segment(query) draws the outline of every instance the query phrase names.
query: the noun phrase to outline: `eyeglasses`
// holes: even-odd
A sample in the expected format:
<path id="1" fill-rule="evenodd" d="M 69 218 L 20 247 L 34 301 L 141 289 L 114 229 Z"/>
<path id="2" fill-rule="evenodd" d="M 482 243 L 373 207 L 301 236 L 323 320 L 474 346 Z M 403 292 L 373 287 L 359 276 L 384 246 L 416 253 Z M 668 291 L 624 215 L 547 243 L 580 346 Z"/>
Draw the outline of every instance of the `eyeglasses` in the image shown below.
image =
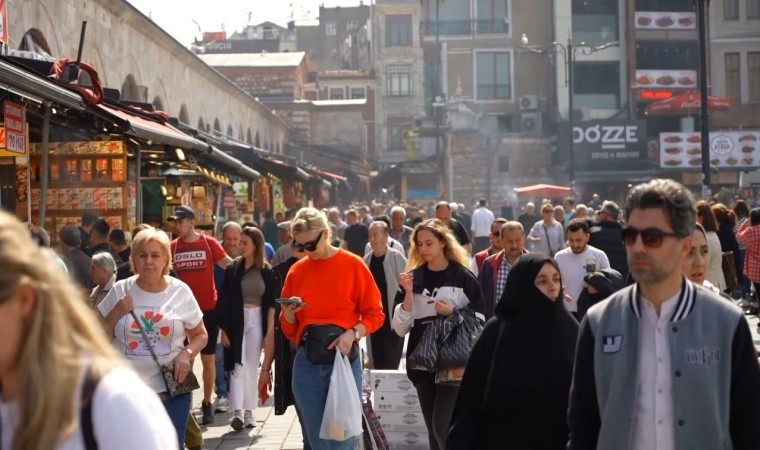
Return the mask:
<path id="1" fill-rule="evenodd" d="M 312 252 L 316 250 L 319 242 L 323 234 L 324 230 L 322 230 L 314 240 L 304 243 L 298 243 L 294 238 L 291 244 L 292 248 L 299 252 L 307 251 Z"/>
<path id="2" fill-rule="evenodd" d="M 667 232 L 657 228 L 648 228 L 641 230 L 631 227 L 625 227 L 621 232 L 624 243 L 629 246 L 634 245 L 640 233 L 644 246 L 651 248 L 657 248 L 661 246 L 665 237 L 678 237 L 677 233 Z"/>

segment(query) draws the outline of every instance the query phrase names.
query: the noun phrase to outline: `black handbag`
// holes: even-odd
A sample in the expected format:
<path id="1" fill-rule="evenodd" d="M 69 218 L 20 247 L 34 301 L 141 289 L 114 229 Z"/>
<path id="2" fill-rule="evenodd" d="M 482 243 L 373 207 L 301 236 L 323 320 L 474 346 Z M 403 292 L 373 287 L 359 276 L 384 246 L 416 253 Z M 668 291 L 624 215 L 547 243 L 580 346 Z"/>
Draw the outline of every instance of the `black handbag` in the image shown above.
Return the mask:
<path id="1" fill-rule="evenodd" d="M 478 319 L 473 310 L 469 308 L 463 308 L 455 311 L 453 315 L 446 317 L 442 322 L 442 327 L 440 341 L 438 369 L 448 369 L 466 367 L 469 356 L 483 329 L 483 325 L 482 321 Z"/>
<path id="2" fill-rule="evenodd" d="M 439 355 L 439 341 L 438 337 L 441 329 L 441 321 L 442 317 L 438 316 L 425 328 L 421 337 L 413 351 L 408 354 L 406 365 L 408 369 L 426 371 L 432 373 L 438 369 Z"/>
<path id="3" fill-rule="evenodd" d="M 722 252 L 722 270 L 726 284 L 726 288 L 731 288 L 738 285 L 738 279 L 735 261 L 733 251 L 729 251 L 725 252 Z"/>
<path id="4" fill-rule="evenodd" d="M 154 360 L 158 366 L 166 384 L 168 394 L 173 397 L 189 393 L 196 389 L 200 388 L 199 383 L 191 368 L 183 382 L 177 381 L 173 374 L 173 364 L 160 364 L 153 348 L 152 344 L 135 313 L 132 310 L 130 313 L 137 324 L 144 340 Z"/>
<path id="5" fill-rule="evenodd" d="M 326 348 L 347 330 L 337 325 L 327 324 L 315 324 L 307 327 L 303 334 L 303 340 L 305 347 L 307 360 L 313 364 L 334 364 L 335 360 L 335 349 L 329 350 Z M 349 362 L 353 362 L 359 357 L 359 348 L 355 341 L 348 355 Z"/>

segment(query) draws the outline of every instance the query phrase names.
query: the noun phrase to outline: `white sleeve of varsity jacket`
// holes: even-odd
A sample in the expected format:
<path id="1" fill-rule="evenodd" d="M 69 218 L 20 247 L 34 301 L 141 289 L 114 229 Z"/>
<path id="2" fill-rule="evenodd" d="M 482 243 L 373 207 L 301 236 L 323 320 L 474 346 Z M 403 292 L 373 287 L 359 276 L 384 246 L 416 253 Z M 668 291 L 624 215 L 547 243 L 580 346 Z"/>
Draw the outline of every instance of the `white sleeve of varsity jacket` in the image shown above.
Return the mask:
<path id="1" fill-rule="evenodd" d="M 402 302 L 395 307 L 392 319 L 391 320 L 391 325 L 394 330 L 398 335 L 402 337 L 406 335 L 410 330 L 412 325 L 413 319 L 413 315 L 411 311 L 404 311 Z"/>

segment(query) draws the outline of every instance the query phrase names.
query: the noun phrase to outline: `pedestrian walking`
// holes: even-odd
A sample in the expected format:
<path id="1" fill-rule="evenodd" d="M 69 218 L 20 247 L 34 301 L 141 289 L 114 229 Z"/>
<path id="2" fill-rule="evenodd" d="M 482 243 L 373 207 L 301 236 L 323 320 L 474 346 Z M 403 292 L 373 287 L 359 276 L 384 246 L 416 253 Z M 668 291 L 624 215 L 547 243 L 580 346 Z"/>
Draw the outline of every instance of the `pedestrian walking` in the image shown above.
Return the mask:
<path id="1" fill-rule="evenodd" d="M 738 241 L 746 246 L 746 253 L 744 265 L 744 274 L 754 285 L 755 296 L 760 295 L 760 208 L 753 208 L 750 213 L 749 220 L 746 220 L 739 228 L 737 235 Z M 757 297 L 752 301 L 757 302 Z"/>
<path id="2" fill-rule="evenodd" d="M 415 226 L 407 269 L 400 277 L 401 290 L 396 294 L 392 325 L 399 337 L 409 334 L 406 355 L 412 354 L 426 331 L 437 316 L 447 317 L 464 308 L 470 308 L 482 315 L 483 301 L 482 293 L 475 277 L 467 268 L 468 262 L 467 252 L 458 242 L 447 224 L 437 219 L 429 219 Z M 416 389 L 428 434 L 430 450 L 445 449 L 448 430 L 462 375 L 464 368 L 439 367 L 440 374 L 407 368 L 407 374 Z M 444 382 L 436 383 L 436 377 L 451 380 Z"/>
<path id="3" fill-rule="evenodd" d="M 741 298 L 746 301 L 749 300 L 751 282 L 744 274 L 744 268 L 746 256 L 746 246 L 739 240 L 739 255 L 736 268 L 737 274 L 740 278 L 741 292 Z M 749 220 L 750 212 L 749 206 L 747 204 L 744 200 L 737 200 L 734 205 L 733 211 L 736 217 L 736 223 L 734 226 L 734 234 L 737 234 L 739 227 L 747 220 Z"/>
<path id="4" fill-rule="evenodd" d="M 90 295 L 90 304 L 94 309 L 100 304 L 112 287 L 116 280 L 116 264 L 111 255 L 105 252 L 94 254 L 91 261 L 90 276 L 95 285 Z"/>
<path id="5" fill-rule="evenodd" d="M 89 272 L 91 265 L 91 258 L 84 253 L 80 247 L 81 242 L 80 231 L 73 225 L 69 225 L 62 228 L 59 232 L 59 239 L 62 256 L 68 272 L 69 276 L 76 282 L 80 289 L 89 293 L 93 287 Z"/>
<path id="6" fill-rule="evenodd" d="M 407 260 L 403 253 L 388 247 L 389 237 L 387 223 L 380 221 L 370 223 L 369 232 L 369 241 L 372 247 L 372 252 L 364 256 L 364 260 L 371 273 L 380 293 L 385 317 L 383 324 L 375 333 L 368 337 L 369 346 L 373 368 L 377 370 L 398 370 L 399 365 L 402 354 L 404 340 L 391 329 L 391 321 L 395 297 L 400 285 L 400 274 L 406 270 Z"/>
<path id="7" fill-rule="evenodd" d="M 181 384 L 192 370 L 192 359 L 207 345 L 208 337 L 202 319 L 202 313 L 188 285 L 178 279 L 168 276 L 171 263 L 170 240 L 164 232 L 156 229 L 145 229 L 134 240 L 131 261 L 136 276 L 115 283 L 97 309 L 104 318 L 104 328 L 117 352 L 123 355 L 144 378 L 149 386 L 158 394 L 175 428 L 179 442 L 184 442 L 186 427 L 191 410 L 192 392 L 171 397 L 159 365 L 172 365 L 175 379 Z M 150 338 L 150 342 L 146 342 L 143 333 Z M 157 356 L 158 361 L 154 360 L 153 353 Z"/>
<path id="8" fill-rule="evenodd" d="M 173 257 L 173 266 L 178 278 L 189 286 L 203 314 L 205 328 L 208 333 L 208 342 L 206 347 L 201 350 L 201 360 L 203 367 L 203 377 L 202 424 L 207 425 L 214 421 L 214 411 L 211 399 L 216 379 L 215 353 L 219 331 L 215 311 L 217 299 L 217 293 L 214 277 L 214 265 L 226 268 L 232 261 L 216 239 L 196 232 L 194 211 L 189 206 L 178 206 L 168 220 L 176 223 L 176 233 L 178 237 L 170 243 Z"/>
<path id="9" fill-rule="evenodd" d="M 405 225 L 406 219 L 406 209 L 400 206 L 394 206 L 390 212 L 391 225 L 389 228 L 389 236 L 401 243 L 404 249 L 404 255 L 407 256 L 410 248 L 411 236 L 414 230 L 410 227 Z"/>
<path id="10" fill-rule="evenodd" d="M 115 228 L 110 230 L 108 237 L 108 246 L 112 254 L 116 254 L 121 262 L 128 262 L 131 255 L 131 250 L 127 241 L 126 233 L 121 228 Z"/>
<path id="11" fill-rule="evenodd" d="M 582 319 L 586 314 L 590 307 L 600 302 L 605 300 L 614 293 L 626 286 L 625 280 L 619 272 L 612 268 L 602 269 L 595 272 L 587 274 L 583 278 L 586 285 L 578 299 L 578 312 L 576 317 Z"/>
<path id="12" fill-rule="evenodd" d="M 619 221 L 620 210 L 618 205 L 611 201 L 605 201 L 597 214 L 597 224 L 589 229 L 589 238 L 588 245 L 598 249 L 606 254 L 611 267 L 620 273 L 624 280 L 629 279 L 629 270 L 622 238 L 622 226 Z"/>
<path id="13" fill-rule="evenodd" d="M 486 249 L 475 254 L 471 260 L 470 269 L 476 277 L 477 277 L 482 269 L 483 264 L 488 257 L 497 253 L 503 249 L 500 234 L 502 225 L 506 223 L 508 219 L 498 218 L 491 223 L 489 232 L 490 246 Z"/>
<path id="14" fill-rule="evenodd" d="M 739 256 L 739 245 L 733 230 L 736 224 L 736 217 L 733 211 L 723 204 L 719 203 L 711 206 L 715 218 L 718 225 L 718 229 L 716 233 L 719 239 L 722 253 L 731 252 L 735 270 L 740 265 Z M 735 286 L 741 283 L 739 273 L 736 273 L 736 279 L 725 280 L 726 284 L 724 291 L 729 295 Z"/>
<path id="15" fill-rule="evenodd" d="M 224 369 L 230 373 L 229 388 L 229 407 L 234 411 L 230 426 L 237 431 L 255 427 L 254 413 L 258 405 L 258 371 L 264 337 L 267 332 L 270 310 L 274 303 L 276 286 L 273 273 L 264 256 L 264 235 L 258 228 L 246 227 L 243 231 L 240 240 L 240 257 L 226 269 L 216 310 L 224 351 Z"/>
<path id="16" fill-rule="evenodd" d="M 518 216 L 517 222 L 520 222 L 523 227 L 523 230 L 530 231 L 536 222 L 540 220 L 539 216 L 535 214 L 535 204 L 532 202 L 528 202 L 524 208 L 524 212 Z M 526 243 L 530 246 L 530 241 Z"/>
<path id="17" fill-rule="evenodd" d="M 502 224 L 499 234 L 503 249 L 494 255 L 485 259 L 483 269 L 478 276 L 478 281 L 482 289 L 484 300 L 483 313 L 487 321 L 495 314 L 495 309 L 505 288 L 509 272 L 521 255 L 528 253 L 525 249 L 525 235 L 521 223 L 514 221 Z"/>
<path id="18" fill-rule="evenodd" d="M 365 246 L 368 244 L 368 229 L 366 225 L 358 221 L 358 217 L 355 210 L 348 210 L 345 215 L 348 226 L 346 228 L 344 233 L 343 248 L 361 257 L 364 255 Z"/>
<path id="19" fill-rule="evenodd" d="M 347 251 L 330 245 L 330 236 L 327 219 L 323 213 L 313 208 L 301 208 L 292 221 L 293 246 L 299 251 L 306 253 L 307 257 L 294 264 L 287 276 L 281 295 L 285 297 L 299 296 L 305 304 L 284 306 L 279 318 L 284 336 L 299 345 L 294 362 L 292 387 L 296 402 L 303 416 L 310 445 L 316 449 L 353 449 L 355 439 L 351 437 L 344 441 L 330 441 L 319 437 L 333 366 L 336 348 L 349 359 L 356 384 L 357 393 L 361 394 L 361 364 L 357 342 L 366 335 L 375 331 L 382 325 L 384 318 L 380 294 L 369 271 L 361 259 Z M 305 345 L 320 346 L 319 340 L 339 329 L 343 332 L 329 346 L 307 356 Z"/>
<path id="20" fill-rule="evenodd" d="M 530 230 L 528 239 L 533 245 L 531 252 L 536 253 L 543 253 L 552 257 L 559 251 L 565 247 L 564 229 L 561 224 L 554 219 L 553 213 L 554 209 L 552 205 L 547 203 L 541 206 L 541 211 L 542 219 L 534 224 Z"/>
<path id="21" fill-rule="evenodd" d="M 488 248 L 491 242 L 490 238 L 491 230 L 491 225 L 495 219 L 494 213 L 487 208 L 487 201 L 484 199 L 479 199 L 478 206 L 473 213 L 472 216 L 471 230 L 473 238 L 473 253 L 477 253 Z"/>
<path id="22" fill-rule="evenodd" d="M 578 325 L 563 306 L 562 282 L 558 266 L 549 256 L 540 253 L 521 256 L 510 272 L 503 295 L 496 308 L 496 318 L 488 322 L 469 359 L 460 388 L 446 445 L 446 449 L 455 450 L 467 448 L 494 449 L 509 448 L 539 450 L 564 450 L 568 439 L 567 410 Z"/>
<path id="23" fill-rule="evenodd" d="M 130 251 L 130 259 L 121 261 L 123 262 L 117 265 L 116 281 L 120 281 L 124 279 L 128 278 L 134 275 L 132 271 L 131 262 L 131 248 Z M 139 224 L 132 230 L 131 237 L 132 241 L 134 241 L 137 235 L 143 230 L 153 228 L 153 227 L 147 224 Z M 170 275 L 174 276 L 172 268 L 170 270 Z"/>
<path id="24" fill-rule="evenodd" d="M 80 248 L 86 255 L 90 257 L 93 255 L 93 251 L 91 241 L 91 235 L 94 224 L 99 218 L 96 212 L 92 211 L 86 211 L 81 218 L 81 226 L 77 227 L 80 234 Z"/>
<path id="25" fill-rule="evenodd" d="M 452 218 L 452 209 L 449 203 L 443 201 L 437 203 L 435 207 L 435 217 L 442 222 L 448 227 L 455 237 L 460 245 L 466 250 L 468 255 L 471 253 L 472 245 L 466 228 L 457 220 Z"/>
<path id="26" fill-rule="evenodd" d="M 0 211 L 0 309 L 0 387 L 0 450 L 60 450 L 88 448 L 166 450 L 178 447 L 177 436 L 165 411 L 156 395 L 124 361 L 109 343 L 78 290 L 46 250 L 33 242 L 26 227 L 10 214 Z"/>
<path id="27" fill-rule="evenodd" d="M 697 223 L 692 234 L 692 241 L 689 253 L 683 260 L 682 265 L 682 272 L 687 278 L 698 286 L 702 286 L 716 294 L 720 295 L 722 292 L 715 286 L 707 280 L 709 256 L 709 249 L 707 241 L 706 233 L 701 224 Z"/>
<path id="28" fill-rule="evenodd" d="M 275 255 L 272 261 L 272 267 L 276 266 L 285 261 L 291 257 L 291 243 L 292 237 L 290 234 L 290 221 L 283 221 L 278 224 L 278 238 L 280 245 L 276 250 Z"/>
<path id="29" fill-rule="evenodd" d="M 703 226 L 706 232 L 709 251 L 708 271 L 707 280 L 721 291 L 726 290 L 726 283 L 722 269 L 722 252 L 720 240 L 717 234 L 718 228 L 718 223 L 710 206 L 706 201 L 702 200 L 697 203 L 697 222 Z"/>
<path id="30" fill-rule="evenodd" d="M 588 245 L 589 235 L 588 223 L 582 219 L 574 219 L 567 225 L 567 230 L 569 247 L 560 251 L 555 255 L 555 259 L 562 275 L 565 297 L 563 303 L 569 312 L 578 320 L 582 317 L 579 313 L 577 302 L 586 284 L 583 278 L 587 275 L 611 267 L 606 254 L 600 250 Z"/>
<path id="31" fill-rule="evenodd" d="M 760 402 L 760 369 L 749 329 L 740 309 L 709 291 L 697 287 L 682 275 L 682 262 L 689 252 L 696 219 L 696 205 L 691 193 L 683 185 L 671 180 L 656 179 L 630 189 L 625 209 L 626 227 L 623 232 L 629 265 L 637 283 L 613 294 L 608 300 L 591 307 L 580 325 L 569 411 L 570 439 L 567 449 L 676 449 L 681 450 L 730 448 L 744 450 L 760 448 Z"/>

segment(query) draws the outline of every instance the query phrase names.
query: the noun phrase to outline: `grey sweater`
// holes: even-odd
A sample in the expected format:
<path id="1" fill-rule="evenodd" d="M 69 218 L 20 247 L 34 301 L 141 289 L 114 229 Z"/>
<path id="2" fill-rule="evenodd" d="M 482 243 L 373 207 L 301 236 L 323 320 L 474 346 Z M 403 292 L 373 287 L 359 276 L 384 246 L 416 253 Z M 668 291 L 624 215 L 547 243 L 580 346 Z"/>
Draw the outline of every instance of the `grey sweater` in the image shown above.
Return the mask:
<path id="1" fill-rule="evenodd" d="M 669 342 L 671 359 L 676 449 L 681 450 L 760 449 L 760 369 L 749 329 L 740 309 L 707 290 L 684 279 L 678 303 L 670 321 Z M 567 448 L 573 450 L 607 449 L 621 450 L 631 448 L 635 426 L 635 406 L 638 394 L 637 387 L 640 304 L 636 285 L 617 292 L 608 299 L 592 307 L 581 323 L 569 406 L 570 441 Z"/>

